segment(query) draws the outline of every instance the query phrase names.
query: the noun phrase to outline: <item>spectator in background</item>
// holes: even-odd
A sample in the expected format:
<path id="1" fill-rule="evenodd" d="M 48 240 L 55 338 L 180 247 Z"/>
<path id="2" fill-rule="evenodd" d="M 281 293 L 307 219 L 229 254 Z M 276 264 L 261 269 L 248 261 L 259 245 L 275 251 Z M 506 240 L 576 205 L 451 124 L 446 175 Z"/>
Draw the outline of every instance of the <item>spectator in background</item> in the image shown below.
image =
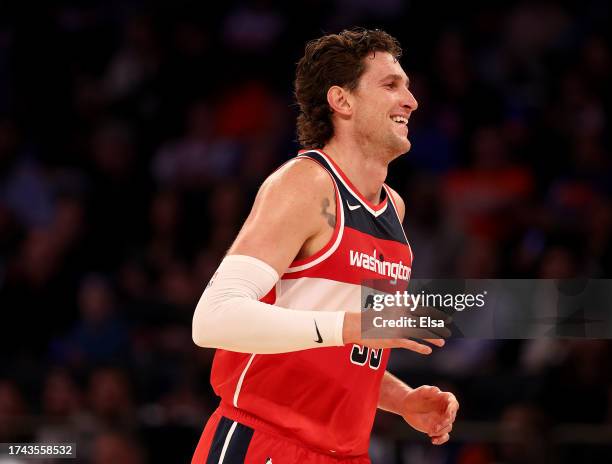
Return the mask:
<path id="1" fill-rule="evenodd" d="M 145 455 L 137 441 L 124 434 L 108 432 L 97 436 L 93 443 L 91 454 L 91 464 L 144 464 L 145 460 Z"/>
<path id="2" fill-rule="evenodd" d="M 530 404 L 515 404 L 507 407 L 501 417 L 501 426 L 503 437 L 501 448 L 501 459 L 504 464 L 517 464 L 530 463 L 551 464 L 557 462 L 557 458 L 551 446 L 550 423 L 547 417 L 537 406 Z"/>
<path id="3" fill-rule="evenodd" d="M 6 117 L 0 117 L 0 204 L 4 204 L 15 216 L 21 225 L 25 227 L 44 227 L 52 221 L 54 206 L 51 183 L 49 181 L 48 174 L 43 167 L 24 146 L 22 137 L 14 121 Z"/>
<path id="4" fill-rule="evenodd" d="M 137 418 L 134 401 L 131 390 L 129 378 L 125 372 L 116 368 L 104 368 L 95 369 L 90 375 L 87 393 L 87 402 L 89 410 L 99 429 L 112 428 L 126 433 L 135 430 L 137 426 Z"/>
<path id="5" fill-rule="evenodd" d="M 525 167 L 515 163 L 511 160 L 500 131 L 497 127 L 487 127 L 476 130 L 471 145 L 473 159 L 472 168 L 455 170 L 448 173 L 443 182 L 445 207 L 455 226 L 469 236 L 497 242 L 504 239 L 518 227 L 513 211 L 520 208 L 534 188 L 532 175 Z"/>
<path id="6" fill-rule="evenodd" d="M 79 311 L 81 318 L 65 339 L 57 343 L 56 356 L 59 361 L 66 362 L 74 368 L 85 368 L 89 366 L 107 363 L 121 363 L 126 361 L 125 357 L 128 347 L 128 334 L 126 324 L 119 312 L 116 304 L 113 290 L 109 282 L 100 275 L 90 275 L 83 279 L 79 288 L 78 301 Z"/>
<path id="7" fill-rule="evenodd" d="M 49 371 L 44 383 L 42 398 L 42 408 L 45 414 L 51 418 L 65 418 L 77 413 L 82 409 L 82 393 L 68 371 L 59 369 Z"/>
<path id="8" fill-rule="evenodd" d="M 105 85 L 106 93 L 112 101 L 126 100 L 139 92 L 143 85 L 153 78 L 161 65 L 161 56 L 152 18 L 144 14 L 140 15 L 136 14 L 127 20 L 123 32 L 123 42 L 111 59 L 105 75 Z"/>
<path id="9" fill-rule="evenodd" d="M 98 124 L 89 140 L 88 188 L 88 254 L 89 266 L 94 266 L 104 270 L 114 269 L 129 250 L 142 240 L 146 225 L 146 209 L 149 181 L 139 164 L 137 142 L 133 129 L 128 123 L 112 120 Z"/>
<path id="10" fill-rule="evenodd" d="M 0 379 L 0 443 L 28 441 L 30 438 L 30 427 L 28 427 L 27 420 L 28 407 L 24 398 L 16 383 L 10 380 L 4 379 Z"/>
<path id="11" fill-rule="evenodd" d="M 42 443 L 77 443 L 77 456 L 82 456 L 87 452 L 88 444 L 96 430 L 96 423 L 86 412 L 83 392 L 81 387 L 76 381 L 68 370 L 61 368 L 54 368 L 47 373 L 42 390 L 42 412 L 44 419 L 37 428 L 36 441 Z"/>
<path id="12" fill-rule="evenodd" d="M 174 186 L 190 189 L 203 189 L 214 180 L 225 179 L 235 173 L 240 154 L 240 147 L 235 140 L 216 136 L 213 132 L 214 124 L 213 116 L 208 103 L 204 101 L 196 103 L 189 109 L 184 134 L 177 140 L 163 145 L 154 157 L 152 167 L 154 177 L 161 185 Z"/>

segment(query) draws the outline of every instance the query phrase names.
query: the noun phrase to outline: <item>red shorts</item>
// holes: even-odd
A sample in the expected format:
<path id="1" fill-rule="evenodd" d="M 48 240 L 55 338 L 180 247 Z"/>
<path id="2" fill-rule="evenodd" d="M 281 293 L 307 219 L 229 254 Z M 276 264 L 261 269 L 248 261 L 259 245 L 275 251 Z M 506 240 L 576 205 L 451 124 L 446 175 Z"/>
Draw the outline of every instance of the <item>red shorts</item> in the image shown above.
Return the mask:
<path id="1" fill-rule="evenodd" d="M 217 409 L 209 419 L 201 436 L 192 460 L 192 464 L 288 464 L 292 463 L 307 464 L 372 464 L 368 456 L 350 457 L 337 457 L 315 451 L 283 438 L 261 430 L 257 430 L 228 418 L 222 415 Z"/>

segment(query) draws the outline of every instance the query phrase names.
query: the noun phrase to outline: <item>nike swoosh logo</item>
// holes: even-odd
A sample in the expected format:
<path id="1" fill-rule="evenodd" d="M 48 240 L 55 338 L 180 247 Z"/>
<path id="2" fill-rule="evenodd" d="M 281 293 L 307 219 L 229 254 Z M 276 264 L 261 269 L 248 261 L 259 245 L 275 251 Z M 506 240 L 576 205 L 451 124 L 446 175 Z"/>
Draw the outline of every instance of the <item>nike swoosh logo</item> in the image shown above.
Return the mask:
<path id="1" fill-rule="evenodd" d="M 320 333 L 315 319 L 315 327 L 318 339 L 314 340 L 317 343 L 322 343 L 323 341 L 323 340 Z"/>
<path id="2" fill-rule="evenodd" d="M 352 211 L 357 209 L 360 208 L 361 208 L 361 206 L 360 204 L 354 205 L 349 204 L 347 200 L 347 205 L 349 209 L 350 210 Z"/>

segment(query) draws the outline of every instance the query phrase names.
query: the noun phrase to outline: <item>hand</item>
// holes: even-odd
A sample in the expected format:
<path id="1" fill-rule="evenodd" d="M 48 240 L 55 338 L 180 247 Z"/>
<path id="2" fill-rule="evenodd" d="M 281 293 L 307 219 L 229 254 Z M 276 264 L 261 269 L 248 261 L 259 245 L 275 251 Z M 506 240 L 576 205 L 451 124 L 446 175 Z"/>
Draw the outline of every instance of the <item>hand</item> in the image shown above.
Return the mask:
<path id="1" fill-rule="evenodd" d="M 451 430 L 459 407 L 459 403 L 453 394 L 449 392 L 442 392 L 438 387 L 432 386 L 422 386 L 407 393 L 404 402 L 401 414 L 405 421 L 415 429 L 428 435 L 431 439 L 432 444 L 436 445 L 440 445 L 448 441 Z"/>
<path id="2" fill-rule="evenodd" d="M 429 346 L 417 341 L 403 338 L 393 339 L 386 338 L 382 339 L 372 339 L 368 338 L 366 339 L 362 339 L 352 342 L 353 343 L 368 347 L 375 349 L 382 348 L 400 348 L 405 349 L 419 353 L 419 354 L 428 355 L 432 353 L 432 348 Z M 423 341 L 439 347 L 443 347 L 445 343 L 445 339 L 424 339 Z"/>
<path id="3" fill-rule="evenodd" d="M 345 344 L 357 344 L 377 349 L 380 348 L 400 348 L 407 349 L 422 354 L 427 355 L 432 352 L 432 348 L 418 341 L 412 340 L 404 337 L 414 337 L 439 347 L 444 346 L 445 342 L 443 337 L 448 337 L 451 333 L 446 329 L 437 329 L 433 330 L 421 329 L 404 329 L 394 332 L 388 331 L 381 334 L 397 333 L 397 338 L 380 338 L 371 336 L 364 338 L 362 337 L 372 331 L 362 334 L 361 328 L 362 320 L 362 313 L 350 313 L 345 313 L 343 332 L 343 340 Z M 371 317 L 371 313 L 367 315 Z"/>

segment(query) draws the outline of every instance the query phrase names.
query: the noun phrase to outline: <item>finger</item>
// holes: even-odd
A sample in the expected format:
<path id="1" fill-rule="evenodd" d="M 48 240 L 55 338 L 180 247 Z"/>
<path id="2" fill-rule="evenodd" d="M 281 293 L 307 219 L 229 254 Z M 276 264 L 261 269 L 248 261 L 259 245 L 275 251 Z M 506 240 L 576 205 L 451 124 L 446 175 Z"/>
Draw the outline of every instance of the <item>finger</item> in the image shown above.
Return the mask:
<path id="1" fill-rule="evenodd" d="M 453 420 L 456 416 L 457 412 L 459 408 L 459 404 L 455 397 L 452 393 L 445 393 L 449 396 L 447 398 L 448 404 L 445 413 L 445 415 Z"/>
<path id="2" fill-rule="evenodd" d="M 430 331 L 433 332 L 436 336 L 438 338 L 442 338 L 447 339 L 451 337 L 452 333 L 452 331 L 445 325 L 446 326 L 431 328 Z"/>
<path id="3" fill-rule="evenodd" d="M 423 385 L 415 389 L 416 390 L 425 392 L 430 395 L 435 395 L 439 393 L 440 393 L 440 389 L 436 386 L 428 385 Z"/>
<path id="4" fill-rule="evenodd" d="M 444 327 L 423 327 L 417 318 L 415 323 L 414 321 L 414 327 L 404 329 L 402 333 L 406 336 L 408 336 L 420 339 L 434 339 L 441 338 L 446 339 L 451 336 L 451 332 L 448 328 Z"/>
<path id="5" fill-rule="evenodd" d="M 450 437 L 448 433 L 446 433 L 446 434 L 434 437 L 431 438 L 431 440 L 432 444 L 437 445 L 441 445 L 445 443 L 449 440 Z"/>
<path id="6" fill-rule="evenodd" d="M 431 434 L 430 435 L 431 438 L 442 436 L 445 434 L 449 434 L 452 431 L 453 425 L 452 423 L 446 423 L 435 428 L 435 433 Z"/>
<path id="7" fill-rule="evenodd" d="M 419 387 L 418 390 L 422 390 L 426 395 L 423 399 L 429 401 L 437 402 L 437 398 L 439 393 L 440 393 L 440 389 L 435 386 L 426 385 Z"/>
<path id="8" fill-rule="evenodd" d="M 445 340 L 436 338 L 437 339 L 425 339 L 425 341 L 439 347 L 443 347 L 445 344 Z"/>
<path id="9" fill-rule="evenodd" d="M 444 327 L 448 327 L 452 322 L 453 319 L 451 315 L 439 309 L 433 307 L 429 307 L 421 306 L 412 311 L 415 316 L 419 317 L 424 316 L 432 318 L 443 322 Z"/>
<path id="10" fill-rule="evenodd" d="M 426 345 L 417 342 L 412 340 L 400 339 L 399 342 L 399 347 L 413 351 L 424 355 L 428 355 L 432 353 L 432 348 Z"/>

